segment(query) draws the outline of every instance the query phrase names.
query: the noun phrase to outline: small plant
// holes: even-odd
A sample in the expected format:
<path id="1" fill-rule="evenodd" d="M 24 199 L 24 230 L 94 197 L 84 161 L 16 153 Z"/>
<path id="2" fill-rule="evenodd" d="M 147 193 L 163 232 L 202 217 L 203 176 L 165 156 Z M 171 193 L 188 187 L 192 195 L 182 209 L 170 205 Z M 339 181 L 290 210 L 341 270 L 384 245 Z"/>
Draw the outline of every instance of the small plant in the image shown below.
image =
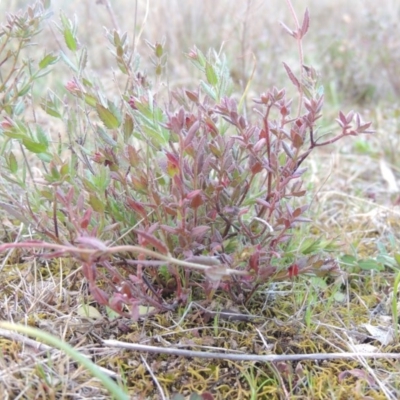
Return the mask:
<path id="1" fill-rule="evenodd" d="M 152 87 L 148 78 L 138 71 L 138 55 L 131 52 L 127 35 L 114 31 L 107 34 L 120 74 L 120 93 L 116 97 L 103 92 L 86 67 L 89 54 L 86 48 L 78 46 L 76 25 L 62 14 L 60 30 L 68 50 L 60 55 L 48 55 L 39 62 L 39 71 L 24 78 L 11 67 L 15 78 L 3 81 L 4 97 L 1 114 L 2 206 L 13 218 L 31 224 L 40 240 L 0 246 L 1 251 L 11 247 L 53 249 L 48 253 L 33 253 L 37 256 L 51 258 L 69 255 L 82 265 L 82 272 L 96 301 L 123 315 L 138 318 L 144 305 L 153 311 L 170 310 L 194 297 L 211 299 L 216 290 L 224 291 L 236 302 L 247 302 L 259 288 L 272 281 L 287 279 L 303 274 L 323 275 L 339 271 L 335 259 L 327 259 L 319 252 L 307 251 L 308 257 L 299 258 L 290 248 L 290 242 L 297 227 L 310 221 L 302 177 L 306 170 L 303 163 L 315 148 L 331 144 L 345 137 L 371 132 L 369 123 L 364 123 L 356 112 L 338 113 L 339 134 L 327 137 L 318 134 L 318 121 L 322 114 L 324 98 L 315 69 L 303 65 L 301 42 L 309 27 L 309 14 L 306 10 L 302 25 L 286 31 L 298 41 L 301 69 L 298 77 L 287 64 L 283 65 L 298 94 L 296 111 L 285 89 L 271 88 L 254 100 L 255 106 L 251 113 L 246 113 L 231 95 L 229 70 L 224 57 L 212 51 L 206 55 L 195 47 L 187 54 L 188 59 L 204 73 L 204 79 L 196 90 L 181 89 L 171 93 L 169 104 Z M 60 58 L 70 67 L 71 76 L 62 95 L 51 92 L 39 103 L 45 112 L 65 125 L 69 137 L 55 139 L 41 125 L 28 123 L 21 104 L 32 86 Z M 19 28 L 23 31 L 19 44 L 28 43 L 34 35 L 20 20 L 44 11 L 39 3 L 24 16 L 13 19 L 2 32 L 3 55 Z M 164 44 L 152 44 L 157 80 L 161 79 L 166 58 Z M 31 173 L 35 158 L 18 159 L 16 145 L 20 152 L 33 154 L 42 167 L 40 178 Z M 14 52 L 14 64 L 18 62 L 19 54 Z M 21 69 L 34 70 L 21 63 Z"/>

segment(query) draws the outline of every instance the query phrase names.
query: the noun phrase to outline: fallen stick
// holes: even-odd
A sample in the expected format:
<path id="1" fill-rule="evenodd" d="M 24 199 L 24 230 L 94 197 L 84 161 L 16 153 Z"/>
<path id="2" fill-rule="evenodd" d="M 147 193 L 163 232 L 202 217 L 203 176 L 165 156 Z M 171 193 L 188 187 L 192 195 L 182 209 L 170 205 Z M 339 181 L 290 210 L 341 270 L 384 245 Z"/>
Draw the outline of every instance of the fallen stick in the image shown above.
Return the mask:
<path id="1" fill-rule="evenodd" d="M 135 351 L 151 353 L 160 353 L 192 358 L 199 358 L 222 359 L 236 361 L 249 361 L 266 362 L 289 361 L 316 360 L 328 360 L 350 358 L 385 358 L 400 359 L 400 353 L 389 353 L 367 352 L 320 353 L 306 354 L 278 355 L 271 354 L 266 355 L 219 353 L 187 350 L 174 348 L 167 348 L 123 342 L 115 340 L 103 340 L 101 344 L 116 348 L 122 348 Z"/>

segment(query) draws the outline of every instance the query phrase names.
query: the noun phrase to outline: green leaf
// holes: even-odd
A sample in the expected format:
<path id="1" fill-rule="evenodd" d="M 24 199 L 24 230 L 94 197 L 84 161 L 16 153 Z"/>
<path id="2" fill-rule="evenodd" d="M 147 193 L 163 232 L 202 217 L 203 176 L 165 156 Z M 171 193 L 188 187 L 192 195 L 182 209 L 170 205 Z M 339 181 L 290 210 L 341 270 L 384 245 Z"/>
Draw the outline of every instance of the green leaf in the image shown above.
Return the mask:
<path id="1" fill-rule="evenodd" d="M 78 307 L 77 312 L 78 315 L 82 317 L 84 317 L 95 320 L 103 318 L 101 314 L 98 310 L 98 309 L 94 307 L 87 304 L 82 304 L 82 305 Z"/>
<path id="2" fill-rule="evenodd" d="M 58 110 L 56 108 L 55 104 L 50 101 L 42 101 L 40 105 L 43 110 L 49 115 L 60 119 L 62 118 L 62 116 Z"/>
<path id="3" fill-rule="evenodd" d="M 52 161 L 53 157 L 52 155 L 46 152 L 42 153 L 37 154 L 37 157 L 42 161 L 48 163 L 51 161 Z"/>
<path id="4" fill-rule="evenodd" d="M 51 53 L 47 55 L 39 62 L 39 68 L 42 69 L 54 64 L 58 61 L 60 57 L 58 56 L 53 55 L 53 53 Z"/>
<path id="5" fill-rule="evenodd" d="M 107 133 L 101 126 L 97 126 L 97 132 L 99 136 L 106 144 L 111 146 L 113 147 L 117 146 L 117 142 L 110 136 Z"/>
<path id="6" fill-rule="evenodd" d="M 71 28 L 73 27 L 71 21 L 62 13 L 61 12 L 60 17 L 63 27 L 63 33 L 66 45 L 67 45 L 68 49 L 72 51 L 76 51 L 77 49 L 77 41 L 74 33 L 72 29 Z"/>
<path id="7" fill-rule="evenodd" d="M 352 265 L 353 266 L 357 264 L 357 260 L 354 256 L 350 255 L 343 255 L 341 258 L 341 262 L 348 265 Z"/>
<path id="8" fill-rule="evenodd" d="M 88 58 L 87 53 L 87 49 L 85 48 L 83 48 L 80 55 L 79 62 L 79 71 L 82 72 L 86 67 Z"/>
<path id="9" fill-rule="evenodd" d="M 124 140 L 126 143 L 131 136 L 133 132 L 134 126 L 133 118 L 128 114 L 126 114 L 125 117 L 123 126 Z"/>
<path id="10" fill-rule="evenodd" d="M 394 256 L 394 258 L 400 268 L 400 253 L 395 253 Z"/>
<path id="11" fill-rule="evenodd" d="M 17 97 L 21 97 L 23 96 L 31 89 L 32 83 L 30 82 L 28 82 L 25 86 L 21 87 L 23 88 L 19 90 L 17 95 L 19 96 Z"/>
<path id="12" fill-rule="evenodd" d="M 326 281 L 322 278 L 318 277 L 311 277 L 311 282 L 313 286 L 319 289 L 326 289 L 328 285 L 327 285 Z"/>
<path id="13" fill-rule="evenodd" d="M 64 31 L 64 36 L 65 42 L 68 48 L 72 51 L 76 51 L 77 47 L 77 43 L 75 38 L 72 32 L 69 28 L 65 28 Z"/>
<path id="14" fill-rule="evenodd" d="M 68 57 L 65 53 L 61 51 L 60 54 L 60 55 L 62 59 L 74 72 L 78 72 L 78 69 Z"/>
<path id="15" fill-rule="evenodd" d="M 394 258 L 388 255 L 383 255 L 385 254 L 376 256 L 376 262 L 377 262 L 385 266 L 391 267 L 392 268 L 396 268 L 397 266 L 397 264 Z"/>
<path id="16" fill-rule="evenodd" d="M 15 105 L 14 110 L 14 115 L 18 116 L 22 114 L 25 110 L 26 108 L 23 100 L 21 100 Z"/>
<path id="17" fill-rule="evenodd" d="M 48 146 L 44 144 L 37 142 L 34 141 L 26 137 L 25 136 L 22 140 L 22 142 L 26 149 L 34 153 L 44 153 L 47 149 Z"/>
<path id="18" fill-rule="evenodd" d="M 203 67 L 205 67 L 205 66 L 207 62 L 206 57 L 203 52 L 198 49 L 197 50 L 198 60 L 199 64 Z"/>
<path id="19" fill-rule="evenodd" d="M 46 146 L 46 150 L 49 145 L 49 141 L 47 136 L 45 132 L 43 130 L 41 126 L 38 126 L 37 128 L 36 135 L 38 142 Z"/>
<path id="20" fill-rule="evenodd" d="M 6 161 L 11 173 L 15 174 L 18 170 L 18 164 L 15 156 L 13 152 L 11 150 L 10 153 L 7 155 L 5 155 Z"/>
<path id="21" fill-rule="evenodd" d="M 305 239 L 302 243 L 300 249 L 301 253 L 305 255 L 311 254 L 321 249 L 321 241 L 318 237 L 318 239 L 308 238 L 310 239 Z"/>
<path id="22" fill-rule="evenodd" d="M 345 293 L 338 291 L 339 292 L 335 292 L 333 296 L 336 302 L 341 302 L 341 303 L 345 301 L 347 297 Z"/>
<path id="23" fill-rule="evenodd" d="M 171 400 L 185 400 L 185 397 L 181 394 L 173 394 L 173 397 L 172 395 Z"/>
<path id="24" fill-rule="evenodd" d="M 92 107 L 96 107 L 97 103 L 97 99 L 93 96 L 89 94 L 85 94 L 84 97 L 85 102 L 90 106 Z"/>
<path id="25" fill-rule="evenodd" d="M 363 270 L 371 270 L 382 271 L 384 268 L 382 264 L 376 262 L 376 260 L 372 259 L 365 259 L 367 260 L 362 260 L 358 261 L 358 266 Z"/>
<path id="26" fill-rule="evenodd" d="M 53 182 L 55 182 L 59 180 L 60 178 L 60 174 L 56 166 L 54 165 L 52 165 L 50 169 L 51 177 L 53 180 Z"/>
<path id="27" fill-rule="evenodd" d="M 99 103 L 96 104 L 96 109 L 99 117 L 104 124 L 108 129 L 115 129 L 119 127 L 121 123 L 121 122 L 118 118 L 118 116 L 113 114 L 110 110 L 106 108 Z"/>
<path id="28" fill-rule="evenodd" d="M 62 107 L 61 106 L 60 102 L 56 95 L 51 92 L 48 92 L 46 98 L 42 98 L 41 101 L 40 105 L 41 107 L 47 114 L 57 118 L 62 118 L 62 113 L 58 110 Z"/>
<path id="29" fill-rule="evenodd" d="M 109 320 L 115 320 L 116 318 L 120 318 L 120 315 L 107 306 L 106 305 L 105 310 Z"/>
<path id="30" fill-rule="evenodd" d="M 26 137 L 26 135 L 21 133 L 16 132 L 14 128 L 12 131 L 7 131 L 3 132 L 5 136 L 9 137 L 9 138 L 21 140 Z"/>
<path id="31" fill-rule="evenodd" d="M 94 194 L 90 194 L 89 197 L 89 203 L 95 212 L 104 213 L 105 207 L 105 202 L 101 200 Z"/>
<path id="32" fill-rule="evenodd" d="M 203 81 L 200 82 L 201 87 L 206 93 L 206 94 L 214 100 L 217 100 L 217 97 L 215 92 L 213 88 L 209 85 Z"/>
<path id="33" fill-rule="evenodd" d="M 213 66 L 208 62 L 207 61 L 205 68 L 205 70 L 207 81 L 210 84 L 214 87 L 218 84 L 218 77 Z"/>
<path id="34" fill-rule="evenodd" d="M 203 400 L 203 397 L 200 395 L 196 393 L 192 393 L 189 398 L 189 400 Z"/>
<path id="35" fill-rule="evenodd" d="M 121 113 L 119 109 L 113 102 L 109 101 L 107 102 L 108 108 L 108 110 L 117 118 L 119 126 L 121 125 L 122 119 Z"/>

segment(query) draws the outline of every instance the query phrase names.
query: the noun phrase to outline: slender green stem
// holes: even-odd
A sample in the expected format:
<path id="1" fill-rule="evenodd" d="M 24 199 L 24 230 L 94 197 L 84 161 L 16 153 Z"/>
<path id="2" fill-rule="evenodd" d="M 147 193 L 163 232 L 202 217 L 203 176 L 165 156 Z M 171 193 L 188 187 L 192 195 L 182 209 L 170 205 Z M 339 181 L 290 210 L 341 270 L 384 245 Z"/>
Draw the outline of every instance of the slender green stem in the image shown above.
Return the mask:
<path id="1" fill-rule="evenodd" d="M 113 397 L 118 400 L 129 400 L 129 395 L 108 376 L 95 364 L 67 343 L 54 336 L 35 328 L 6 322 L 0 322 L 0 326 L 1 328 L 22 333 L 32 337 L 38 338 L 42 341 L 61 350 L 66 354 L 86 368 L 94 377 L 98 378 Z"/>

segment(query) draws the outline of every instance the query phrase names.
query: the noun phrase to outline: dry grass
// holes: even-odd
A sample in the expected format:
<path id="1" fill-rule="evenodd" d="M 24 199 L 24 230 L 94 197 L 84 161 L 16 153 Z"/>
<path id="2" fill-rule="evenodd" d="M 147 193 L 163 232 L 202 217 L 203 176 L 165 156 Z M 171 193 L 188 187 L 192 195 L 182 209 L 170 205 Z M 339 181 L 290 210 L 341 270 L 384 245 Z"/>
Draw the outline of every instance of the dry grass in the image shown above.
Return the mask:
<path id="1" fill-rule="evenodd" d="M 400 398 L 399 361 L 392 358 L 263 363 L 176 357 L 159 354 L 147 354 L 115 349 L 102 344 L 102 339 L 116 339 L 129 342 L 207 351 L 227 351 L 242 354 L 298 354 L 354 351 L 355 345 L 368 344 L 383 352 L 400 352 L 398 339 L 384 345 L 365 330 L 364 323 L 392 328 L 393 269 L 347 273 L 345 264 L 343 277 L 324 283 L 320 280 L 289 282 L 272 285 L 254 299 L 247 309 L 235 309 L 226 298 L 216 298 L 214 304 L 192 306 L 175 314 L 163 314 L 133 323 L 128 320 L 109 318 L 102 308 L 97 318 L 88 318 L 79 311 L 80 305 L 91 301 L 77 266 L 63 259 L 51 264 L 39 264 L 13 250 L 1 260 L 0 319 L 35 326 L 62 338 L 102 367 L 117 374 L 117 378 L 128 390 L 132 399 L 170 398 L 172 393 L 210 392 L 218 399 L 393 399 Z M 400 89 L 396 68 L 400 55 L 398 39 L 392 37 L 391 28 L 397 21 L 399 6 L 395 1 L 382 1 L 378 10 L 375 1 L 354 2 L 313 0 L 307 3 L 311 11 L 312 25 L 305 45 L 306 61 L 321 70 L 329 105 L 326 110 L 329 117 L 342 99 L 372 119 L 377 130 L 376 136 L 347 141 L 327 152 L 319 151 L 310 159 L 308 180 L 313 197 L 314 224 L 300 235 L 336 239 L 339 253 L 352 254 L 360 258 L 375 257 L 379 252 L 378 244 L 385 245 L 390 257 L 398 251 L 400 224 L 399 194 L 390 178 L 398 178 L 400 171 L 396 150 L 399 144 L 398 105 L 390 102 Z M 92 67 L 99 76 L 111 66 L 103 40 L 103 25 L 112 27 L 113 22 L 137 37 L 145 68 L 152 68 L 145 60 L 149 53 L 143 39 L 154 42 L 166 36 L 169 59 L 167 77 L 171 86 L 194 84 L 196 77 L 181 54 L 195 44 L 204 49 L 214 47 L 227 53 L 237 87 L 245 87 L 247 80 L 252 79 L 250 95 L 273 85 L 281 86 L 284 81 L 280 60 L 296 65 L 296 47 L 281 31 L 278 20 L 292 24 L 284 2 L 174 1 L 151 3 L 146 16 L 146 2 L 139 2 L 135 30 L 133 2 L 115 2 L 112 15 L 103 4 L 86 1 L 59 1 L 57 7 L 78 16 L 85 43 L 94 57 Z M 1 332 L 0 391 L 8 399 L 108 399 L 106 391 L 79 366 L 59 352 Z M 204 311 L 203 306 L 210 310 L 233 309 L 242 314 L 257 317 L 231 321 Z M 11 10 L 26 3 L 15 0 L 0 6 Z M 2 239 L 7 240 L 7 217 L 2 215 L 3 228 Z M 104 81 L 112 86 L 113 79 L 108 75 Z"/>

